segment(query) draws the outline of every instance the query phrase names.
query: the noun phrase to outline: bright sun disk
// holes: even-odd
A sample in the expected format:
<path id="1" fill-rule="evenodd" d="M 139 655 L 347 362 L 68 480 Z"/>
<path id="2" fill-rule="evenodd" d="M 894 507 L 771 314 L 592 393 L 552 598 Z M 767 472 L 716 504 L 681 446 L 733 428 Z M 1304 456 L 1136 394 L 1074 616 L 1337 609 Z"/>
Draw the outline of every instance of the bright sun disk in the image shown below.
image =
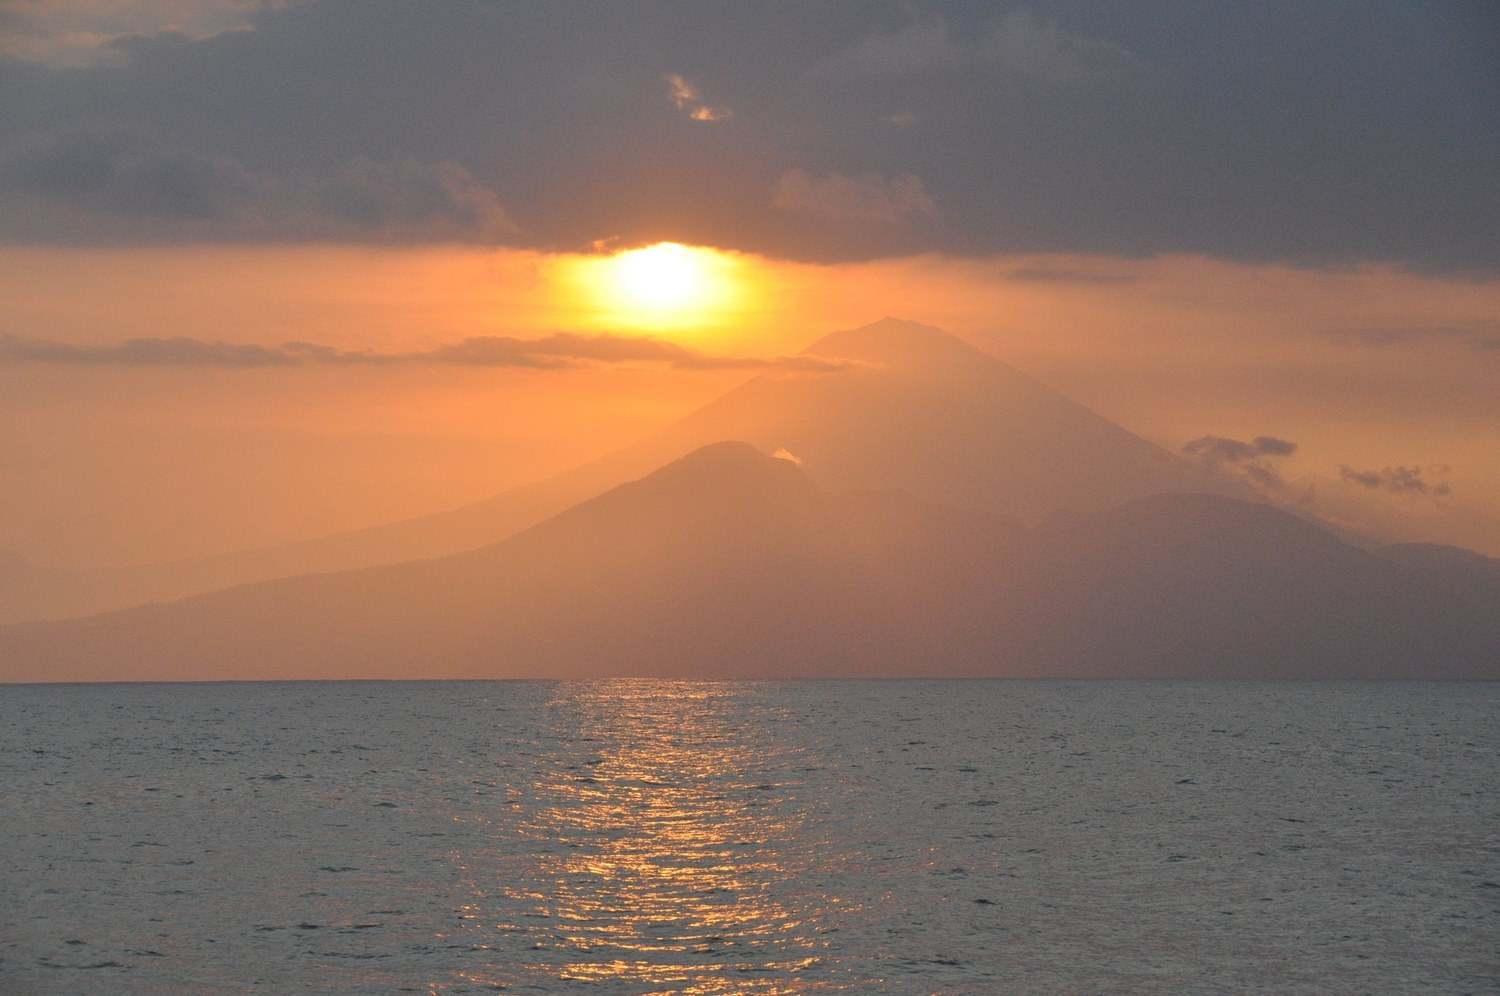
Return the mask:
<path id="1" fill-rule="evenodd" d="M 738 254 L 710 248 L 663 242 L 606 255 L 586 254 L 559 258 L 553 271 L 562 298 L 578 310 L 576 320 L 584 326 L 613 331 L 621 329 L 699 333 L 722 328 L 741 319 L 757 283 L 755 273 Z"/>
<path id="2" fill-rule="evenodd" d="M 659 243 L 648 247 L 626 251 L 614 257 L 613 276 L 617 291 L 622 298 L 640 307 L 656 310 L 678 310 L 704 303 L 707 297 L 706 265 L 699 252 L 677 243 Z"/>
<path id="3" fill-rule="evenodd" d="M 712 249 L 663 242 L 610 255 L 578 258 L 574 272 L 584 292 L 583 299 L 591 301 L 600 319 L 608 324 L 646 329 L 705 327 L 720 322 L 736 309 L 742 299 L 743 268 L 737 256 Z"/>

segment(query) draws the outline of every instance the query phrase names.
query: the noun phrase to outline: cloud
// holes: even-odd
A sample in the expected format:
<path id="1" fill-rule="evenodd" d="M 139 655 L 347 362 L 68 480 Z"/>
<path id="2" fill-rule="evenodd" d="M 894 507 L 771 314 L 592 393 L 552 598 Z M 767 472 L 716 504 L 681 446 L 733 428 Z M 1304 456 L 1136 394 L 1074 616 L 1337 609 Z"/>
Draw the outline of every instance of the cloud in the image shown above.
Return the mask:
<path id="1" fill-rule="evenodd" d="M 212 219 L 224 216 L 238 200 L 254 198 L 257 179 L 241 165 L 228 157 L 197 153 L 179 148 L 149 146 L 137 135 L 123 128 L 103 131 L 79 131 L 52 136 L 26 144 L 0 161 L 0 187 L 10 194 L 102 212 L 171 219 Z"/>
<path id="2" fill-rule="evenodd" d="M 292 366 L 302 362 L 297 352 L 259 345 L 204 341 L 186 337 L 132 339 L 119 344 L 104 346 L 79 346 L 43 340 L 30 340 L 7 336 L 0 338 L 0 359 L 15 362 L 92 365 L 219 367 L 253 367 Z"/>
<path id="3" fill-rule="evenodd" d="M 129 43 L 135 39 L 174 36 L 198 41 L 228 32 L 252 30 L 258 12 L 289 7 L 295 0 L 59 0 L 10 0 L 0 21 L 0 56 L 40 65 L 64 68 L 124 65 L 128 60 Z"/>
<path id="4" fill-rule="evenodd" d="M 1139 63 L 1132 53 L 1115 43 L 1066 32 L 1054 22 L 1041 22 L 1025 10 L 1012 10 L 994 21 L 974 38 L 959 39 L 944 20 L 912 25 L 894 31 L 871 33 L 811 67 L 805 74 L 808 78 L 901 76 L 958 68 L 997 68 L 1012 74 L 1056 84 L 1084 83 L 1115 78 Z"/>
<path id="5" fill-rule="evenodd" d="M 1451 486 L 1445 482 L 1429 482 L 1423 478 L 1423 469 L 1419 467 L 1393 466 L 1379 470 L 1359 471 L 1345 465 L 1340 465 L 1340 476 L 1342 480 L 1370 489 L 1411 496 L 1428 496 L 1443 497 L 1451 494 Z M 1433 472 L 1442 472 L 1440 468 L 1427 468 Z"/>
<path id="6" fill-rule="evenodd" d="M 517 230 L 493 192 L 479 183 L 467 170 L 451 162 L 427 163 L 406 159 L 383 163 L 360 157 L 344 165 L 327 178 L 312 185 L 311 189 L 328 216 L 352 222 L 358 229 L 371 232 L 425 231 L 433 228 L 495 236 Z"/>
<path id="7" fill-rule="evenodd" d="M 1455 346 L 1481 352 L 1500 351 L 1500 322 L 1492 320 L 1469 320 L 1446 324 L 1367 328 L 1352 335 L 1342 334 L 1336 336 L 1339 340 L 1365 346 L 1385 346 L 1419 344 Z"/>
<path id="8" fill-rule="evenodd" d="M 669 88 L 669 96 L 675 106 L 693 120 L 703 122 L 714 122 L 726 120 L 733 116 L 732 109 L 722 106 L 710 106 L 701 100 L 698 90 L 683 77 L 677 74 L 670 74 L 666 78 Z"/>
<path id="9" fill-rule="evenodd" d="M 911 25 L 896 31 L 869 34 L 812 67 L 806 74 L 811 77 L 832 76 L 874 76 L 915 74 L 933 69 L 961 64 L 970 57 L 971 51 L 954 39 L 946 23 L 939 21 L 924 25 Z"/>
<path id="10" fill-rule="evenodd" d="M 833 373 L 857 365 L 850 361 L 803 355 L 770 358 L 723 356 L 702 353 L 669 341 L 654 338 L 560 333 L 532 339 L 504 336 L 472 337 L 424 351 L 396 353 L 340 349 L 310 342 L 289 342 L 274 346 L 207 341 L 186 337 L 132 339 L 116 344 L 88 346 L 0 335 L 0 362 L 95 366 L 128 366 L 249 368 L 338 365 L 434 364 L 471 367 L 557 369 L 594 365 L 660 364 L 682 370 L 774 370 L 814 374 Z"/>
<path id="11" fill-rule="evenodd" d="M 837 220 L 894 223 L 909 215 L 935 216 L 938 208 L 919 178 L 909 173 L 887 179 L 873 172 L 850 176 L 835 172 L 816 179 L 803 169 L 794 169 L 782 174 L 773 189 L 772 206 L 781 210 L 805 212 Z"/>
<path id="12" fill-rule="evenodd" d="M 1298 6 L 1298 18 L 1265 17 L 1252 5 L 1220 5 L 1186 29 L 1169 6 L 1129 4 L 793 4 L 775 18 L 722 4 L 602 4 L 580 17 L 569 4 L 427 4 L 416 32 L 408 3 L 258 3 L 249 0 L 12 0 L 0 3 L 0 31 L 32 40 L 74 33 L 84 51 L 108 51 L 120 66 L 62 70 L 4 57 L 0 158 L 25 136 L 117 125 L 152 128 L 154 144 L 141 148 L 99 202 L 0 190 L 0 239 L 37 244 L 372 239 L 484 241 L 454 214 L 525 210 L 526 232 L 504 237 L 537 249 L 577 248 L 608 232 L 630 243 L 675 240 L 821 263 L 927 253 L 962 255 L 1068 253 L 1146 257 L 1179 254 L 1314 266 L 1393 265 L 1493 277 L 1500 269 L 1500 188 L 1493 181 L 1491 132 L 1473 124 L 1500 116 L 1487 24 L 1462 4 L 1365 5 L 1353 0 Z M 942 207 L 944 224 L 874 231 L 794 224 L 768 200 L 779 173 L 799 164 L 812 172 L 914 173 Z M 466 169 L 458 205 L 401 231 L 362 229 L 345 197 L 315 189 L 351 184 L 356 160 L 392 167 L 412 158 Z M 185 213 L 142 213 L 147 177 L 161 176 Z M 1316 80 L 1320 100 L 1310 103 L 1287 79 Z M 1473 340 L 1495 356 L 1500 332 Z"/>
<path id="13" fill-rule="evenodd" d="M 1249 442 L 1210 435 L 1206 435 L 1190 441 L 1182 447 L 1184 453 L 1209 463 L 1238 463 L 1266 456 L 1286 456 L 1296 451 L 1296 443 L 1268 436 L 1260 436 Z"/>
<path id="14" fill-rule="evenodd" d="M 1274 463 L 1276 459 L 1292 455 L 1297 449 L 1297 443 L 1269 436 L 1259 436 L 1248 442 L 1229 438 L 1206 435 L 1190 441 L 1182 446 L 1182 452 L 1210 469 L 1217 469 L 1227 466 L 1232 467 L 1258 485 L 1267 489 L 1278 489 L 1285 483 Z"/>
<path id="15" fill-rule="evenodd" d="M 1044 266 L 1029 265 L 1010 270 L 1005 274 L 1006 279 L 1024 283 L 1055 284 L 1069 283 L 1076 284 L 1121 284 L 1138 282 L 1141 278 L 1138 274 L 1110 272 L 1100 272 L 1074 267 Z"/>
<path id="16" fill-rule="evenodd" d="M 189 237 L 240 240 L 336 239 L 358 241 L 424 241 L 445 239 L 492 244 L 517 231 L 497 196 L 456 163 L 396 159 L 382 162 L 358 156 L 321 175 L 278 176 L 252 171 L 231 157 L 161 144 L 129 129 L 71 131 L 32 139 L 0 157 L 0 189 L 6 203 L 0 210 L 0 231 L 65 239 L 76 229 L 106 230 L 122 240 Z"/>
<path id="17" fill-rule="evenodd" d="M 1053 22 L 1042 23 L 1025 10 L 1012 10 L 1002 17 L 979 43 L 981 58 L 1017 74 L 1060 84 L 1101 81 L 1114 78 L 1135 67 L 1137 60 L 1127 49 L 1108 41 L 1064 32 Z"/>

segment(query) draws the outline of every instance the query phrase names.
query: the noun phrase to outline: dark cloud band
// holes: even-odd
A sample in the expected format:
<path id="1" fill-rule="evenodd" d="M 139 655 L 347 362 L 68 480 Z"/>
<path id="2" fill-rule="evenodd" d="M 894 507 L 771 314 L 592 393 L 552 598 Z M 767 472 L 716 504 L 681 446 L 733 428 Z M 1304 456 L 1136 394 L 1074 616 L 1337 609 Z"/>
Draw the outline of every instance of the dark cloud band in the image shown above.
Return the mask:
<path id="1" fill-rule="evenodd" d="M 632 245 L 666 239 L 823 263 L 925 253 L 1202 254 L 1241 261 L 1332 265 L 1393 262 L 1428 271 L 1500 273 L 1500 185 L 1494 184 L 1494 130 L 1475 123 L 1500 120 L 1494 19 L 1482 5 L 1248 0 L 1191 8 L 1101 0 L 1010 6 L 938 2 L 842 4 L 788 0 L 748 4 L 510 4 L 425 4 L 418 32 L 404 3 L 268 3 L 226 31 L 216 22 L 186 35 L 142 30 L 111 47 L 113 66 L 68 67 L 1 58 L 0 241 L 40 244 L 304 240 L 501 242 L 539 249 L 575 249 L 610 234 Z"/>

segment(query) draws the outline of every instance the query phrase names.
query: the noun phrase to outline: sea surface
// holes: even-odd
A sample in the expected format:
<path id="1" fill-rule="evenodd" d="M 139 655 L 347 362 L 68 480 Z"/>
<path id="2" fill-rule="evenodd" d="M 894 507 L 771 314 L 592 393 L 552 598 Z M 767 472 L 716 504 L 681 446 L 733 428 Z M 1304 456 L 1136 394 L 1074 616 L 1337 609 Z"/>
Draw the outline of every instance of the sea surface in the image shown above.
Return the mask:
<path id="1" fill-rule="evenodd" d="M 1500 685 L 1489 683 L 1306 683 L 979 681 L 713 683 L 621 681 L 0 686 L 0 993 L 809 993 L 1472 993 L 1500 991 Z"/>

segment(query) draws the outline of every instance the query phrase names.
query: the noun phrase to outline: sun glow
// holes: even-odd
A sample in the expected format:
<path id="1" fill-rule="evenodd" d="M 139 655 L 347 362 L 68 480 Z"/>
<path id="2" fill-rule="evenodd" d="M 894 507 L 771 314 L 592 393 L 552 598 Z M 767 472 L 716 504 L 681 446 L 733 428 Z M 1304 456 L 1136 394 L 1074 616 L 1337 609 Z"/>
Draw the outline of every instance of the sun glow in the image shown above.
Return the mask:
<path id="1" fill-rule="evenodd" d="M 619 296 L 642 308 L 672 310 L 685 308 L 702 303 L 706 295 L 705 264 L 700 253 L 676 243 L 660 243 L 655 245 L 622 253 L 614 258 L 613 276 Z"/>
<path id="2" fill-rule="evenodd" d="M 744 294 L 744 263 L 736 256 L 710 249 L 665 242 L 604 256 L 575 257 L 569 273 L 580 303 L 587 301 L 606 324 L 651 329 L 721 325 L 740 311 Z"/>

